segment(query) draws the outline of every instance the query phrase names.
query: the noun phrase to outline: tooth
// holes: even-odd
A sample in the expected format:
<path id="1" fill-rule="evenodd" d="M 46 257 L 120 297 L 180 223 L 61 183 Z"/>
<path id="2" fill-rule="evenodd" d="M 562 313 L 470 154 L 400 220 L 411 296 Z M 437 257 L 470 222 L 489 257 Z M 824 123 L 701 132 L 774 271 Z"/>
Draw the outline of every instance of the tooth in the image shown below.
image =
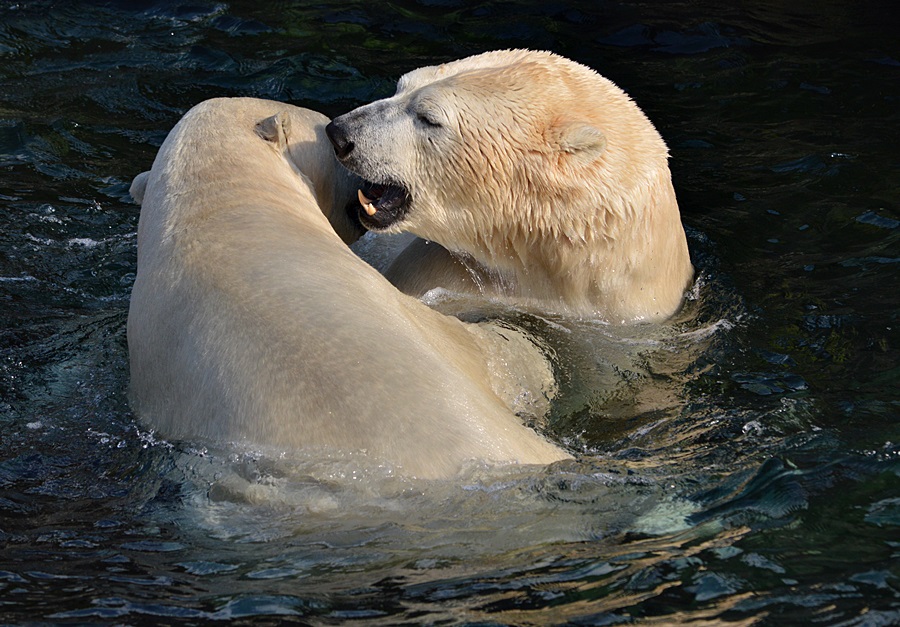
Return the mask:
<path id="1" fill-rule="evenodd" d="M 372 204 L 373 201 L 364 195 L 364 194 L 359 188 L 358 190 L 358 197 L 360 204 L 364 206 L 368 204 Z"/>
<path id="2" fill-rule="evenodd" d="M 365 196 L 361 190 L 358 190 L 358 199 L 360 203 L 368 215 L 370 216 L 374 215 L 377 211 L 373 204 L 373 201 Z"/>

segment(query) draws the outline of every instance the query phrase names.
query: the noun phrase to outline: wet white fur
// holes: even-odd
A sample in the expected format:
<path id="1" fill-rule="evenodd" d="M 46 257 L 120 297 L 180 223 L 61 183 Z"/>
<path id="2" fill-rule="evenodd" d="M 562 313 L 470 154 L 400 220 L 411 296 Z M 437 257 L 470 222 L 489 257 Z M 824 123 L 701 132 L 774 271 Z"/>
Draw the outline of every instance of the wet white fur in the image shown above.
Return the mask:
<path id="1" fill-rule="evenodd" d="M 349 250 L 334 229 L 348 242 L 356 236 L 343 214 L 344 204 L 355 197 L 357 183 L 336 162 L 323 131 L 328 119 L 314 112 L 279 103 L 243 98 L 211 100 L 197 105 L 181 119 L 161 147 L 150 172 L 137 176 L 131 194 L 142 203 L 138 237 L 138 268 L 128 320 L 132 405 L 145 423 L 167 437 L 193 441 L 233 442 L 278 451 L 311 451 L 332 456 L 353 453 L 400 474 L 422 477 L 448 477 L 469 460 L 545 464 L 568 455 L 523 425 L 512 409 L 517 398 L 542 396 L 549 372 L 541 353 L 515 332 L 462 323 L 436 312 L 400 292 Z"/>
<path id="2" fill-rule="evenodd" d="M 664 320 L 678 309 L 693 274 L 662 138 L 636 104 L 617 86 L 587 67 L 547 52 L 513 50 L 487 53 L 438 66 L 420 68 L 400 78 L 395 96 L 369 104 L 338 118 L 356 146 L 346 165 L 363 177 L 376 182 L 400 182 L 409 188 L 413 201 L 407 217 L 390 228 L 393 233 L 404 229 L 441 245 L 453 254 L 419 242 L 408 249 L 387 274 L 405 292 L 418 295 L 436 286 L 504 295 L 546 309 L 599 317 L 615 323 Z"/>

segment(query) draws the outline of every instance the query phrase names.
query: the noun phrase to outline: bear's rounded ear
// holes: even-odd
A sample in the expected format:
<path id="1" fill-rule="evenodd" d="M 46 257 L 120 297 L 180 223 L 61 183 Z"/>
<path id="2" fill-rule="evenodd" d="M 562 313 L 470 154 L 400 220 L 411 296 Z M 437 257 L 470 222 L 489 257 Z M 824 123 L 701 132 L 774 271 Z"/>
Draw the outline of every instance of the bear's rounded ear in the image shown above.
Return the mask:
<path id="1" fill-rule="evenodd" d="M 276 145 L 277 148 L 284 148 L 287 142 L 287 136 L 290 130 L 290 117 L 280 114 L 276 114 L 261 121 L 256 124 L 255 131 L 261 138 Z"/>
<path id="2" fill-rule="evenodd" d="M 568 153 L 585 162 L 590 162 L 597 158 L 607 147 L 607 139 L 604 133 L 594 126 L 583 122 L 566 122 L 558 122 L 553 129 L 554 140 L 560 151 Z"/>
<path id="3" fill-rule="evenodd" d="M 135 177 L 130 187 L 129 191 L 132 198 L 138 205 L 142 206 L 148 180 L 151 173 L 150 170 L 139 174 Z"/>

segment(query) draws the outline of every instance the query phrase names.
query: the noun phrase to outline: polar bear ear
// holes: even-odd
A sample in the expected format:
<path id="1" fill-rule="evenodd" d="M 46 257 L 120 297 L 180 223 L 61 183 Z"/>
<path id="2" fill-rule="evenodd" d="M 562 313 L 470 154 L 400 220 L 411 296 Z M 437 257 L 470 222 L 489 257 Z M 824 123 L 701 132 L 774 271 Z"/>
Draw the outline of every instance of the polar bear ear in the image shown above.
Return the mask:
<path id="1" fill-rule="evenodd" d="M 130 187 L 129 192 L 132 198 L 137 204 L 142 206 L 148 180 L 151 173 L 150 170 L 139 174 L 135 177 Z"/>
<path id="2" fill-rule="evenodd" d="M 560 151 L 568 153 L 587 163 L 597 158 L 607 148 L 607 139 L 604 133 L 594 126 L 583 122 L 566 122 L 557 123 L 553 129 L 554 139 Z"/>
<path id="3" fill-rule="evenodd" d="M 279 114 L 275 114 L 257 123 L 254 131 L 263 139 L 274 144 L 279 148 L 284 148 L 287 143 L 287 136 L 290 130 L 290 117 Z"/>

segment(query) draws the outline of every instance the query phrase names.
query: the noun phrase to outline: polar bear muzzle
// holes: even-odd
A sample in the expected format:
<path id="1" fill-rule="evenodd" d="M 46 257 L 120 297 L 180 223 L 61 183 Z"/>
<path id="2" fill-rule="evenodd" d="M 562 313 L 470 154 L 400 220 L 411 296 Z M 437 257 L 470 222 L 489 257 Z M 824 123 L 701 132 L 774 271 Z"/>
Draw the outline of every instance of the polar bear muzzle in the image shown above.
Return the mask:
<path id="1" fill-rule="evenodd" d="M 355 167 L 356 145 L 344 126 L 338 125 L 333 121 L 326 126 L 326 134 L 333 146 L 335 154 L 341 163 L 347 168 L 363 178 L 364 182 L 358 193 L 359 206 L 357 208 L 358 219 L 366 229 L 377 231 L 386 229 L 405 218 L 410 208 L 411 195 L 406 187 L 395 182 L 376 183 L 365 180 L 366 174 Z"/>

